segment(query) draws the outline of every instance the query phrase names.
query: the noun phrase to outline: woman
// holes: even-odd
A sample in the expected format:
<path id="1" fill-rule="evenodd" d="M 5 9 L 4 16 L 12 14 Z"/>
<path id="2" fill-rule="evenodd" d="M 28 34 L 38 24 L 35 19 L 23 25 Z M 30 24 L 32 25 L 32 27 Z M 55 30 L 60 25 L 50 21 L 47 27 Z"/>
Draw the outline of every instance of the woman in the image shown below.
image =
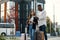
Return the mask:
<path id="1" fill-rule="evenodd" d="M 29 17 L 28 15 L 27 26 L 29 30 L 29 36 L 31 39 L 32 40 L 32 22 L 30 20 L 32 16 L 32 12 L 31 10 Z"/>
<path id="2" fill-rule="evenodd" d="M 38 23 L 37 19 L 38 19 L 36 16 L 35 12 L 32 10 L 29 16 L 27 21 L 29 29 L 29 33 L 31 40 L 34 40 L 34 35 L 36 27 L 36 26 Z"/>
<path id="3" fill-rule="evenodd" d="M 32 10 L 30 21 L 32 24 L 32 40 L 34 40 L 34 34 L 36 29 L 36 25 L 38 25 L 38 17 L 36 17 L 36 13 L 33 11 Z"/>

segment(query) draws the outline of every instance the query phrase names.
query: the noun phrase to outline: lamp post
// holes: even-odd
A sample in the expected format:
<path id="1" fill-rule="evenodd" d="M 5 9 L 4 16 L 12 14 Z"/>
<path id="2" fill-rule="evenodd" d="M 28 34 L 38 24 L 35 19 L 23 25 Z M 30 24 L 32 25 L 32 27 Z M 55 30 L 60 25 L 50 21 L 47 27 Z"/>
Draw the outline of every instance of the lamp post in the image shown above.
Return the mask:
<path id="1" fill-rule="evenodd" d="M 55 32 L 54 32 L 56 36 L 56 27 L 55 22 L 56 24 L 55 19 L 55 5 L 53 0 L 53 17 L 54 29 Z"/>

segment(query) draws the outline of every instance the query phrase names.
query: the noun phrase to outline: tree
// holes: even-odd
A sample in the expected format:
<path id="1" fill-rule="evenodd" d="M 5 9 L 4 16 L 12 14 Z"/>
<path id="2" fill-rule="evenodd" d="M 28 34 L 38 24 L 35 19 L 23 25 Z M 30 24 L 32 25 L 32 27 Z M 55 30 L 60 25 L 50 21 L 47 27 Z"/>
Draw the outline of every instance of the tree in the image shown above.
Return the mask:
<path id="1" fill-rule="evenodd" d="M 5 37 L 0 35 L 0 40 L 6 40 Z"/>
<path id="2" fill-rule="evenodd" d="M 47 22 L 46 20 L 47 24 L 46 32 L 48 33 L 50 33 L 54 32 L 53 25 L 53 24 L 49 17 L 46 17 Z"/>

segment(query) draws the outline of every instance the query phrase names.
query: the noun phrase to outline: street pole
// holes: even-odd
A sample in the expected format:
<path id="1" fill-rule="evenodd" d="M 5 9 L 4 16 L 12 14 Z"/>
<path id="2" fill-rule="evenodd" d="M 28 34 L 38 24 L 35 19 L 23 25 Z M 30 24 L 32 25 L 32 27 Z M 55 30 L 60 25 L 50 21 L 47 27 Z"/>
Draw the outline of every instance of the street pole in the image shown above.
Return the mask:
<path id="1" fill-rule="evenodd" d="M 35 0 L 33 0 L 33 7 L 35 13 Z"/>
<path id="2" fill-rule="evenodd" d="M 26 5 L 27 7 L 27 18 L 28 16 L 28 4 Z"/>
<path id="3" fill-rule="evenodd" d="M 36 12 L 36 0 L 33 0 L 32 5 L 33 3 L 33 11 Z"/>
<path id="4" fill-rule="evenodd" d="M 33 9 L 35 12 L 35 0 L 33 0 Z"/>
<path id="5" fill-rule="evenodd" d="M 56 30 L 55 19 L 55 4 L 53 4 L 53 20 L 54 26 L 55 36 L 56 34 Z"/>
<path id="6" fill-rule="evenodd" d="M 1 22 L 1 3 L 0 5 L 0 24 Z"/>

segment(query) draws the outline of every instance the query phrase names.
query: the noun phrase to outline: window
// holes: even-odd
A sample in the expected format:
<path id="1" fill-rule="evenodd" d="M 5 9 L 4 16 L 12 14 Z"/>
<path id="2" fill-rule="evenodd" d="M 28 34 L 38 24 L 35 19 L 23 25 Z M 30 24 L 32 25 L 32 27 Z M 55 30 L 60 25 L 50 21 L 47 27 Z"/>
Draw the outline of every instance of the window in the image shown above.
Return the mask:
<path id="1" fill-rule="evenodd" d="M 8 23 L 9 24 L 5 23 L 0 23 L 0 28 L 14 28 L 14 24 Z"/>

